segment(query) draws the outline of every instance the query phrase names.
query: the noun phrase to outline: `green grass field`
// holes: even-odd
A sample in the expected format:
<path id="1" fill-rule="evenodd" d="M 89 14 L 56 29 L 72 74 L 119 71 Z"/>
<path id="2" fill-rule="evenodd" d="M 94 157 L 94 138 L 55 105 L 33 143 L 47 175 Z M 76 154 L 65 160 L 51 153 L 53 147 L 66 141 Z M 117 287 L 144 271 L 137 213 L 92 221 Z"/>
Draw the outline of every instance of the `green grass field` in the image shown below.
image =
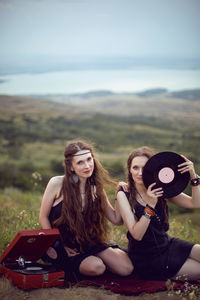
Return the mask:
<path id="1" fill-rule="evenodd" d="M 188 98 L 176 98 L 169 95 L 145 98 L 131 95 L 113 95 L 102 99 L 92 98 L 82 103 L 80 98 L 75 106 L 36 99 L 0 95 L 0 105 L 4 108 L 0 113 L 0 254 L 4 250 L 20 229 L 40 229 L 38 218 L 42 194 L 50 177 L 63 174 L 63 153 L 66 142 L 71 139 L 78 138 L 83 138 L 94 143 L 96 150 L 96 155 L 112 176 L 118 180 L 126 180 L 125 166 L 128 155 L 133 148 L 145 145 L 152 147 L 158 151 L 173 151 L 184 155 L 195 163 L 196 172 L 200 173 L 199 141 L 200 137 L 200 102 L 197 98 L 194 102 Z M 102 289 L 97 290 L 88 288 L 88 292 L 76 288 L 67 292 L 54 290 L 33 292 L 23 292 L 6 282 L 1 277 L 0 284 L 0 299 L 45 299 L 52 300 L 58 297 L 72 300 L 85 299 L 89 300 L 98 299 L 120 300 L 127 299 L 184 299 L 197 300 L 200 295 L 200 291 L 192 290 L 187 295 L 182 293 L 178 294 L 171 290 L 153 295 L 141 295 L 137 297 L 124 297 L 120 295 L 113 295 Z M 200 211 L 188 211 L 170 206 L 170 227 L 169 234 L 196 243 L 200 243 Z M 123 246 L 127 246 L 126 233 L 126 227 L 110 225 L 110 238 Z M 107 192 L 113 204 L 114 190 Z M 191 192 L 190 188 L 186 188 L 187 193 Z"/>
<path id="2" fill-rule="evenodd" d="M 2 253 L 6 247 L 18 232 L 19 230 L 28 229 L 36 229 L 41 228 L 38 219 L 41 200 L 42 194 L 35 192 L 23 192 L 17 189 L 13 188 L 8 188 L 4 190 L 1 190 L 0 199 L 0 204 L 1 208 L 0 215 L 0 252 Z M 171 216 L 170 221 L 170 227 L 169 234 L 180 238 L 188 240 L 195 243 L 199 243 L 200 237 L 200 233 L 199 211 L 191 212 L 179 214 L 175 214 Z M 123 246 L 127 245 L 126 233 L 126 229 L 124 225 L 120 226 L 115 226 L 110 223 L 110 239 L 115 241 L 119 244 Z M 109 193 L 111 194 L 110 198 L 112 203 L 114 198 L 114 194 Z"/>

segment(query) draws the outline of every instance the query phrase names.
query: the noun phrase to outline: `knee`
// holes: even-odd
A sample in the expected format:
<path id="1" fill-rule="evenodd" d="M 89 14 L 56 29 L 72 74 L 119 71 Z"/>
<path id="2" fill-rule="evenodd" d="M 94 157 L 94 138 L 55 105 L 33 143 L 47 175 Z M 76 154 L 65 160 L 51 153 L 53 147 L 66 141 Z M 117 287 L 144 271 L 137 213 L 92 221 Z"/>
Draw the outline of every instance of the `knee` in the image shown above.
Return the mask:
<path id="1" fill-rule="evenodd" d="M 119 271 L 119 275 L 124 276 L 126 276 L 131 275 L 134 269 L 134 267 L 132 263 L 131 262 L 127 262 L 126 264 L 121 267 Z"/>
<path id="2" fill-rule="evenodd" d="M 106 267 L 102 260 L 98 258 L 94 258 L 96 259 L 92 259 L 85 264 L 81 264 L 79 270 L 80 268 L 80 273 L 91 276 L 97 276 L 101 275 L 105 272 L 106 268 Z"/>
<path id="3" fill-rule="evenodd" d="M 98 259 L 99 260 L 94 261 L 90 266 L 90 273 L 94 276 L 102 275 L 105 271 L 106 270 L 106 266 L 104 265 L 103 261 Z"/>

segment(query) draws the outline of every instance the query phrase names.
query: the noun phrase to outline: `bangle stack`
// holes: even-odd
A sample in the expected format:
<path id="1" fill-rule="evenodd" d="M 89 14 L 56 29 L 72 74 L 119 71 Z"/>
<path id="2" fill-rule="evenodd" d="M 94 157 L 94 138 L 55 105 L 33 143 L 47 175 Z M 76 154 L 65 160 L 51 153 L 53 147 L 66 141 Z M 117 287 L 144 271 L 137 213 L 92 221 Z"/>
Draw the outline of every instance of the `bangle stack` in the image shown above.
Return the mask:
<path id="1" fill-rule="evenodd" d="M 200 177 L 198 174 L 197 177 L 193 179 L 192 178 L 190 182 L 192 186 L 198 186 L 200 183 Z"/>
<path id="2" fill-rule="evenodd" d="M 155 216 L 155 211 L 152 207 L 147 204 L 144 209 L 144 214 L 143 214 L 146 218 L 151 219 L 151 217 Z"/>

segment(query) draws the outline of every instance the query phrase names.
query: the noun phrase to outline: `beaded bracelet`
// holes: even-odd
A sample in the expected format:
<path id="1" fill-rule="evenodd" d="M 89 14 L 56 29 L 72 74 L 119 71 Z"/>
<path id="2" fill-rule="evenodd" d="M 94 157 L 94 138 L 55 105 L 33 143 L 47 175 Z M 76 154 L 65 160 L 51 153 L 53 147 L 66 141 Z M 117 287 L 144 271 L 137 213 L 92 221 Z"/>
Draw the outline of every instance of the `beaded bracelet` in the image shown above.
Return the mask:
<path id="1" fill-rule="evenodd" d="M 150 208 L 147 204 L 145 208 L 144 207 L 144 212 L 148 213 L 150 216 L 155 216 L 155 212 L 153 208 Z"/>
<path id="2" fill-rule="evenodd" d="M 148 213 L 147 213 L 145 210 L 143 214 L 146 218 L 151 219 L 152 216 Z"/>

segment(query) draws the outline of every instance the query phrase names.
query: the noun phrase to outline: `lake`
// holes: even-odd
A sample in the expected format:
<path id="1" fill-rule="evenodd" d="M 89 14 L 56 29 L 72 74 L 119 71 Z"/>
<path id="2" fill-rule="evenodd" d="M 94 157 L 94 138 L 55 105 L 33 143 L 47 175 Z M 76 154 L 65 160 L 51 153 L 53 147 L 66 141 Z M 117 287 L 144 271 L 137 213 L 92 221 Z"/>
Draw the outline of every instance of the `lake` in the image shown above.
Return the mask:
<path id="1" fill-rule="evenodd" d="M 97 90 L 109 90 L 115 92 L 135 92 L 157 88 L 165 88 L 171 91 L 187 89 L 200 89 L 200 70 L 151 69 L 133 69 L 127 70 L 100 70 L 64 71 L 44 73 L 27 74 L 19 74 L 0 76 L 0 94 L 20 95 L 37 94 L 62 94 L 79 93 Z"/>

